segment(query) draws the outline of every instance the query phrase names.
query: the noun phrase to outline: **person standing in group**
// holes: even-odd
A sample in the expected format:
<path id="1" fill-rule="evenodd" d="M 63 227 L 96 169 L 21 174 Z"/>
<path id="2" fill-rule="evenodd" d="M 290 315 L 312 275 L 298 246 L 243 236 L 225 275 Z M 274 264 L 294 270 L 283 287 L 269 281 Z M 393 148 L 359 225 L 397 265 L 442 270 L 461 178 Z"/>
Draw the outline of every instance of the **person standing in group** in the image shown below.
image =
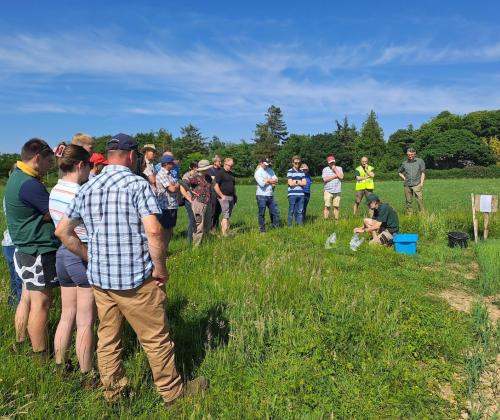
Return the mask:
<path id="1" fill-rule="evenodd" d="M 54 344 L 55 362 L 61 372 L 70 371 L 72 367 L 68 355 L 74 328 L 76 323 L 77 332 L 75 341 L 76 351 L 81 373 L 86 374 L 93 370 L 94 339 L 95 304 L 93 292 L 87 277 L 87 261 L 70 251 L 62 244 L 58 250 L 56 264 L 57 274 L 61 288 L 61 316 L 55 333 Z M 56 228 L 64 215 L 69 205 L 82 184 L 88 180 L 90 171 L 90 154 L 81 146 L 70 144 L 64 148 L 58 163 L 62 176 L 51 191 L 49 201 L 49 211 Z M 87 232 L 84 225 L 81 224 L 75 228 L 75 232 L 84 245 L 88 242 Z"/>
<path id="2" fill-rule="evenodd" d="M 208 160 L 200 160 L 197 167 L 197 171 L 189 175 L 188 181 L 191 188 L 192 194 L 191 206 L 195 222 L 195 227 L 193 231 L 193 246 L 199 246 L 209 230 L 210 230 L 212 223 L 212 219 L 211 214 L 212 210 L 211 201 L 211 195 L 213 179 L 207 172 L 213 167 Z"/>
<path id="3" fill-rule="evenodd" d="M 170 173 L 172 177 L 177 181 L 175 182 L 179 181 L 180 177 L 180 173 L 179 160 L 175 159 L 174 162 L 172 169 Z M 161 162 L 158 162 L 154 167 L 156 173 L 157 173 L 161 170 L 162 166 Z M 167 156 L 174 156 L 172 151 L 166 150 L 162 155 L 162 157 Z"/>
<path id="4" fill-rule="evenodd" d="M 95 177 L 100 174 L 105 165 L 107 165 L 107 161 L 103 155 L 99 153 L 92 153 L 92 154 L 90 158 L 90 168 L 89 179 L 91 179 Z"/>
<path id="5" fill-rule="evenodd" d="M 413 196 L 415 195 L 419 211 L 424 211 L 423 196 L 423 189 L 425 178 L 425 164 L 423 160 L 416 157 L 416 150 L 413 148 L 407 148 L 407 160 L 402 163 L 399 169 L 399 175 L 404 182 L 404 188 L 406 204 L 406 212 L 410 215 L 413 211 Z"/>
<path id="6" fill-rule="evenodd" d="M 218 198 L 218 196 L 214 189 L 215 183 L 212 183 L 211 206 L 212 206 L 211 213 L 212 217 L 211 224 L 211 231 L 216 231 L 219 226 L 219 220 L 221 213 L 221 207 Z M 213 159 L 213 166 L 207 171 L 214 181 L 216 177 L 223 170 L 222 165 L 222 161 L 221 156 L 215 155 Z"/>
<path id="7" fill-rule="evenodd" d="M 311 192 L 312 179 L 309 172 L 309 168 L 307 164 L 303 163 L 303 165 L 302 163 L 300 169 L 305 175 L 306 183 L 304 187 L 303 186 L 304 192 L 304 204 L 303 217 L 304 223 L 307 219 L 307 207 L 310 200 Z"/>
<path id="8" fill-rule="evenodd" d="M 190 164 L 189 171 L 184 174 L 182 178 L 179 182 L 180 187 L 180 193 L 184 201 L 184 205 L 188 218 L 188 228 L 187 232 L 188 240 L 190 244 L 193 242 L 193 233 L 196 227 L 196 223 L 192 209 L 192 202 L 194 198 L 193 195 L 191 186 L 189 182 L 189 179 L 197 174 L 198 161 L 192 161 Z"/>
<path id="9" fill-rule="evenodd" d="M 175 158 L 172 156 L 166 155 L 161 158 L 162 167 L 156 176 L 156 187 L 158 202 L 162 210 L 162 214 L 159 218 L 161 224 L 164 230 L 164 242 L 167 253 L 168 251 L 168 246 L 173 234 L 173 230 L 176 225 L 177 218 L 179 190 L 179 185 L 171 174 L 174 164 Z"/>
<path id="10" fill-rule="evenodd" d="M 91 154 L 93 153 L 93 149 L 95 148 L 95 139 L 89 135 L 84 133 L 76 133 L 73 137 L 71 143 L 72 144 L 77 145 L 82 147 L 86 150 Z"/>
<path id="11" fill-rule="evenodd" d="M 288 200 L 289 204 L 288 213 L 288 226 L 291 226 L 294 219 L 297 225 L 303 225 L 304 193 L 304 187 L 307 183 L 305 173 L 300 170 L 301 162 L 300 156 L 296 155 L 292 157 L 292 167 L 287 171 L 288 193 Z"/>
<path id="12" fill-rule="evenodd" d="M 326 221 L 330 216 L 330 210 L 333 206 L 333 216 L 335 220 L 339 220 L 340 214 L 341 186 L 341 181 L 344 176 L 342 167 L 336 165 L 336 158 L 332 155 L 330 155 L 326 158 L 328 166 L 323 169 L 322 173 L 322 177 L 324 184 L 324 207 L 323 216 Z"/>
<path id="13" fill-rule="evenodd" d="M 15 247 L 14 260 L 16 271 L 23 282 L 23 290 L 20 302 L 16 311 L 16 342 L 23 342 L 25 338 L 26 324 L 33 351 L 42 358 L 47 358 L 47 333 L 46 329 L 52 294 L 52 288 L 59 286 L 56 271 L 56 252 L 60 244 L 54 233 L 54 226 L 49 211 L 49 194 L 39 178 L 46 175 L 54 160 L 54 152 L 44 140 L 33 138 L 24 144 L 21 153 L 21 160 L 16 163 L 16 169 L 11 175 L 7 183 L 5 191 L 5 202 L 7 226 Z"/>
<path id="14" fill-rule="evenodd" d="M 146 177 L 152 188 L 155 193 L 156 191 L 156 176 L 157 172 L 155 168 L 154 161 L 156 154 L 156 146 L 153 144 L 145 144 L 142 149 L 142 151 L 144 158 L 144 168 L 143 173 Z"/>
<path id="15" fill-rule="evenodd" d="M 129 384 L 122 361 L 123 345 L 123 321 L 127 320 L 135 332 L 148 358 L 157 390 L 168 405 L 180 397 L 206 389 L 208 385 L 206 378 L 199 378 L 184 385 L 175 365 L 174 344 L 171 340 L 165 306 L 166 301 L 165 284 L 168 279 L 165 248 L 162 230 L 158 217 L 162 213 L 155 196 L 148 182 L 130 170 L 136 167 L 138 156 L 138 142 L 130 136 L 121 133 L 112 137 L 107 146 L 109 164 L 98 178 L 82 186 L 68 208 L 56 231 L 66 248 L 84 260 L 88 257 L 88 278 L 93 287 L 99 318 L 97 355 L 99 371 L 104 388 L 104 396 L 109 401 L 115 401 Z M 83 222 L 87 230 L 88 238 L 88 250 L 75 233 L 75 228 Z"/>
<path id="16" fill-rule="evenodd" d="M 275 188 L 278 183 L 278 179 L 273 170 L 271 161 L 267 157 L 260 160 L 259 165 L 256 170 L 254 175 L 257 185 L 256 198 L 258 209 L 258 219 L 260 230 L 260 232 L 265 232 L 265 212 L 267 206 L 268 207 L 272 225 L 276 228 L 280 226 L 280 213 L 274 195 Z"/>
<path id="17" fill-rule="evenodd" d="M 8 229 L 6 229 L 3 236 L 2 243 L 2 248 L 3 254 L 6 259 L 9 268 L 10 278 L 10 292 L 8 298 L 8 304 L 16 308 L 20 301 L 23 287 L 22 281 L 18 275 L 15 269 L 14 258 L 15 247 L 13 243 L 10 235 Z M 9 177 L 16 168 L 15 163 L 9 171 Z M 6 215 L 5 204 L 5 198 L 2 203 L 3 205 L 3 211 Z"/>
<path id="18" fill-rule="evenodd" d="M 397 213 L 392 207 L 385 203 L 382 203 L 377 195 L 371 193 L 366 198 L 366 202 L 374 217 L 365 218 L 363 222 L 363 226 L 354 229 L 354 233 L 367 233 L 371 234 L 370 245 L 377 245 L 392 246 L 394 237 L 399 231 L 399 219 Z"/>
<path id="19" fill-rule="evenodd" d="M 234 164 L 233 158 L 225 158 L 222 170 L 218 172 L 215 178 L 215 182 L 214 189 L 218 197 L 219 205 L 220 203 L 222 217 L 221 228 L 222 236 L 227 236 L 230 228 L 230 219 L 234 205 L 236 204 L 237 199 L 235 185 L 235 177 L 232 171 Z"/>
<path id="20" fill-rule="evenodd" d="M 367 197 L 371 193 L 374 191 L 374 168 L 368 164 L 368 157 L 364 156 L 360 159 L 360 165 L 355 170 L 356 181 L 355 190 L 355 202 L 353 208 L 353 215 L 355 216 L 363 197 Z"/>

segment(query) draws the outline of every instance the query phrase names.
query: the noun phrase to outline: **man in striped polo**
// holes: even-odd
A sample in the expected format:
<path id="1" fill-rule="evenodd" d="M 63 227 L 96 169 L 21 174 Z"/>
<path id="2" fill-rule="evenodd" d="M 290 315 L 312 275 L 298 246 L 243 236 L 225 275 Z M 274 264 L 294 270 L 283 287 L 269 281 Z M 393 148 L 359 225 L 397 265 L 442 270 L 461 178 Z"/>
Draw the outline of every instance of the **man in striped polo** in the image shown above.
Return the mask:
<path id="1" fill-rule="evenodd" d="M 165 285 L 168 278 L 162 228 L 157 216 L 162 213 L 148 181 L 130 171 L 137 166 L 137 140 L 120 132 L 107 143 L 109 165 L 102 171 L 101 175 L 82 187 L 66 211 L 66 216 L 58 225 L 56 233 L 69 250 L 87 260 L 88 251 L 88 278 L 93 287 L 99 318 L 97 360 L 106 400 L 114 402 L 128 385 L 122 361 L 122 329 L 125 318 L 134 330 L 148 358 L 157 390 L 168 405 L 180 397 L 196 393 L 208 387 L 205 377 L 184 384 L 175 367 L 174 344 L 170 337 L 165 305 L 166 300 Z M 83 220 L 88 232 L 88 247 L 80 241 L 74 230 Z"/>
<path id="2" fill-rule="evenodd" d="M 288 226 L 292 226 L 293 219 L 295 219 L 296 224 L 301 225 L 303 224 L 304 194 L 304 187 L 306 184 L 306 176 L 304 172 L 300 170 L 301 160 L 300 156 L 295 155 L 292 159 L 292 168 L 289 169 L 287 173 L 288 187 L 288 199 L 289 203 L 288 214 Z"/>

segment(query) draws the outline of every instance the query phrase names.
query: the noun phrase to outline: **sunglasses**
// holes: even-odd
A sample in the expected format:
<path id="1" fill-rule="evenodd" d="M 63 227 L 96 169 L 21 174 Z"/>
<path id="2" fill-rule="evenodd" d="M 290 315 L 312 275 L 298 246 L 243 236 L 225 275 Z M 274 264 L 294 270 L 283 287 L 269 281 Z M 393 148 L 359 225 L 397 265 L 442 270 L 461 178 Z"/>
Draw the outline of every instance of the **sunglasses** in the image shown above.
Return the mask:
<path id="1" fill-rule="evenodd" d="M 292 163 L 297 164 L 301 164 L 301 161 L 295 161 Z"/>

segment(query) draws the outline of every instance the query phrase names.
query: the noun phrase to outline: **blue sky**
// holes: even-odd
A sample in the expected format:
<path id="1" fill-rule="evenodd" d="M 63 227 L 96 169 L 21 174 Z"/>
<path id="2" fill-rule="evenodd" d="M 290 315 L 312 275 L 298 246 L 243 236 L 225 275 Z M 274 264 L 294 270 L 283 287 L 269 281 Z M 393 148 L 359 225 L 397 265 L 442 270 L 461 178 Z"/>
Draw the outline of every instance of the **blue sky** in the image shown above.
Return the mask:
<path id="1" fill-rule="evenodd" d="M 95 135 L 142 132 L 164 128 L 177 136 L 181 126 L 191 123 L 199 127 L 205 136 L 217 135 L 224 141 L 252 140 L 256 122 L 262 121 L 267 108 L 273 104 L 281 107 L 290 132 L 311 134 L 332 130 L 336 119 L 346 116 L 359 127 L 370 109 L 375 109 L 386 136 L 410 123 L 417 126 L 443 110 L 464 114 L 477 109 L 500 109 L 500 1 L 418 1 L 408 5 L 400 1 L 303 2 L 167 1 L 9 1 L 1 2 L 0 25 L 0 152 L 18 151 L 24 141 L 36 135 L 54 144 L 80 131 Z"/>

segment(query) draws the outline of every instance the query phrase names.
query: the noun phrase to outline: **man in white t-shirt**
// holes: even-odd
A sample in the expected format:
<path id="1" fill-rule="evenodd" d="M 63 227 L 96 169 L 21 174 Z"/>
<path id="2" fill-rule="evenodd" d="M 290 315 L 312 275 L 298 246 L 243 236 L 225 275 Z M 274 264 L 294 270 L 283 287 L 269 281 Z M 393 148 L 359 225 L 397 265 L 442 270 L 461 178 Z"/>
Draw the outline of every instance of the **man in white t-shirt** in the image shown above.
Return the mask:
<path id="1" fill-rule="evenodd" d="M 330 155 L 326 158 L 328 166 L 323 169 L 322 173 L 322 177 L 324 184 L 324 209 L 323 213 L 324 219 L 328 219 L 330 216 L 330 210 L 333 206 L 333 216 L 335 220 L 338 220 L 340 215 L 341 182 L 344 176 L 342 167 L 336 165 L 336 158 L 332 155 Z"/>

